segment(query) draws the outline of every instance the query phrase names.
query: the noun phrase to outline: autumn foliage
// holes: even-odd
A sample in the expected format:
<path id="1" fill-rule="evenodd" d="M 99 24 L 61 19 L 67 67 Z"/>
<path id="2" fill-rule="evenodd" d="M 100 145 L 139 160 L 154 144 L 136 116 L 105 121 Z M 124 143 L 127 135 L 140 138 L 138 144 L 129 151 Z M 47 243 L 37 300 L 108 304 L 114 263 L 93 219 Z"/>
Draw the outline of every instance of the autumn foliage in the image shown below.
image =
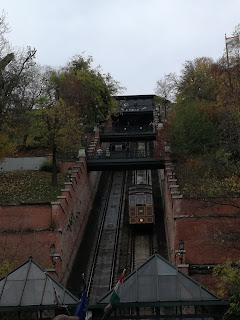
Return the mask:
<path id="1" fill-rule="evenodd" d="M 168 115 L 168 125 L 166 133 L 166 138 L 171 147 L 174 159 L 177 164 L 176 168 L 178 179 L 184 195 L 189 197 L 214 196 L 233 196 L 240 195 L 240 117 L 239 109 L 240 87 L 240 79 L 239 75 L 240 65 L 240 61 L 237 57 L 234 64 L 231 68 L 227 67 L 226 61 L 222 59 L 216 62 L 209 58 L 200 58 L 193 61 L 187 61 L 184 66 L 178 84 L 178 93 L 176 99 L 177 102 L 172 110 Z"/>

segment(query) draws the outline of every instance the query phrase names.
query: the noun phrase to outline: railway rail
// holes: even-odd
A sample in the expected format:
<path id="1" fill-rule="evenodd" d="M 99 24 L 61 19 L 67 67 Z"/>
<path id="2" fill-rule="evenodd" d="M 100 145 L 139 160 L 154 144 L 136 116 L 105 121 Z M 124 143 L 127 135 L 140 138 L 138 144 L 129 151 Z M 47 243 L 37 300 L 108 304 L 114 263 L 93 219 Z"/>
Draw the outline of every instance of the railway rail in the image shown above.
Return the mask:
<path id="1" fill-rule="evenodd" d="M 88 283 L 88 297 L 91 305 L 92 304 L 96 303 L 106 292 L 112 288 L 115 271 L 115 266 L 117 253 L 119 233 L 121 218 L 123 210 L 122 210 L 124 195 L 125 175 L 127 174 L 123 171 L 119 172 L 114 172 L 107 192 L 108 196 L 104 205 L 101 220 L 99 227 L 99 231 L 90 273 Z"/>
<path id="2" fill-rule="evenodd" d="M 131 252 L 130 256 L 131 264 L 131 272 L 143 264 L 150 257 L 151 257 L 154 252 L 154 237 L 152 231 L 152 229 L 145 230 L 141 228 L 140 230 L 136 230 L 139 229 L 137 227 L 133 227 L 131 234 Z"/>

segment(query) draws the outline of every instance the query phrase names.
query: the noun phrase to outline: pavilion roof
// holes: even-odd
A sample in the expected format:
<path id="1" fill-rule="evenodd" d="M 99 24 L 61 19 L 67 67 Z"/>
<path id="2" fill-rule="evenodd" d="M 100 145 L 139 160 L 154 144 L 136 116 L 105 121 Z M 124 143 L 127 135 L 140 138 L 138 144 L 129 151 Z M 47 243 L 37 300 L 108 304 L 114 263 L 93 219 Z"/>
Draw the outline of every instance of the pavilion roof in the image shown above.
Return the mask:
<path id="1" fill-rule="evenodd" d="M 223 305 L 227 304 L 214 294 L 190 277 L 185 274 L 158 254 L 155 254 L 149 258 L 146 262 L 126 277 L 121 285 L 120 296 L 120 304 L 125 306 L 130 305 L 146 306 L 191 305 Z M 112 291 L 111 289 L 97 304 L 107 304 Z"/>
<path id="2" fill-rule="evenodd" d="M 32 309 L 39 310 L 46 309 L 54 309 L 59 308 L 60 305 L 67 306 L 75 306 L 80 300 L 58 282 L 30 257 L 30 259 L 0 279 L 0 312 L 7 311 L 18 311 Z"/>

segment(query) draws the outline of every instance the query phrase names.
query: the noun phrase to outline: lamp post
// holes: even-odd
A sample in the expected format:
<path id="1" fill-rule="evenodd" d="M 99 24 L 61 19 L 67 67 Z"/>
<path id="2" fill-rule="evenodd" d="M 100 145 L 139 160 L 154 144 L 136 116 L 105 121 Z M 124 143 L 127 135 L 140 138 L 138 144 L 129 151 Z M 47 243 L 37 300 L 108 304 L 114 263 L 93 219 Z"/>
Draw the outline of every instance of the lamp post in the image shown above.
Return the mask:
<path id="1" fill-rule="evenodd" d="M 70 166 L 68 169 L 68 179 L 71 183 L 72 179 L 71 180 L 72 173 L 72 169 Z"/>
<path id="2" fill-rule="evenodd" d="M 183 240 L 179 240 L 179 247 L 180 259 L 179 257 L 180 261 L 181 265 L 183 263 L 183 259 L 184 247 L 184 241 Z"/>
<path id="3" fill-rule="evenodd" d="M 56 249 L 54 242 L 50 247 L 50 257 L 53 265 L 55 268 L 56 263 L 56 259 L 55 261 L 54 257 L 56 250 Z"/>

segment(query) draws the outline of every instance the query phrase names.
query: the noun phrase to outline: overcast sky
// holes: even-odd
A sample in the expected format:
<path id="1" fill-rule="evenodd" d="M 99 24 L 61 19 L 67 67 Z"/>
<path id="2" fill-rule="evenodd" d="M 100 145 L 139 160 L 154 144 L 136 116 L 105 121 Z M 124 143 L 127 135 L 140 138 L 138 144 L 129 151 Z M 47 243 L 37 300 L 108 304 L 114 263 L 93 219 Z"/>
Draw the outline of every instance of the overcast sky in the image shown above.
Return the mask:
<path id="1" fill-rule="evenodd" d="M 37 62 L 43 65 L 49 65 L 54 67 L 63 66 L 76 54 L 92 55 L 94 60 L 94 66 L 101 65 L 103 73 L 109 73 L 127 89 L 123 94 L 150 94 L 155 93 L 156 82 L 166 74 L 173 72 L 179 74 L 184 62 L 203 56 L 212 57 L 215 61 L 222 56 L 225 45 L 225 32 L 229 37 L 240 22 L 240 0 L 100 0 L 0 0 L 0 8 L 5 12 L 7 20 L 11 28 L 11 32 L 7 37 L 14 46 L 19 47 L 33 46 L 37 49 Z"/>

